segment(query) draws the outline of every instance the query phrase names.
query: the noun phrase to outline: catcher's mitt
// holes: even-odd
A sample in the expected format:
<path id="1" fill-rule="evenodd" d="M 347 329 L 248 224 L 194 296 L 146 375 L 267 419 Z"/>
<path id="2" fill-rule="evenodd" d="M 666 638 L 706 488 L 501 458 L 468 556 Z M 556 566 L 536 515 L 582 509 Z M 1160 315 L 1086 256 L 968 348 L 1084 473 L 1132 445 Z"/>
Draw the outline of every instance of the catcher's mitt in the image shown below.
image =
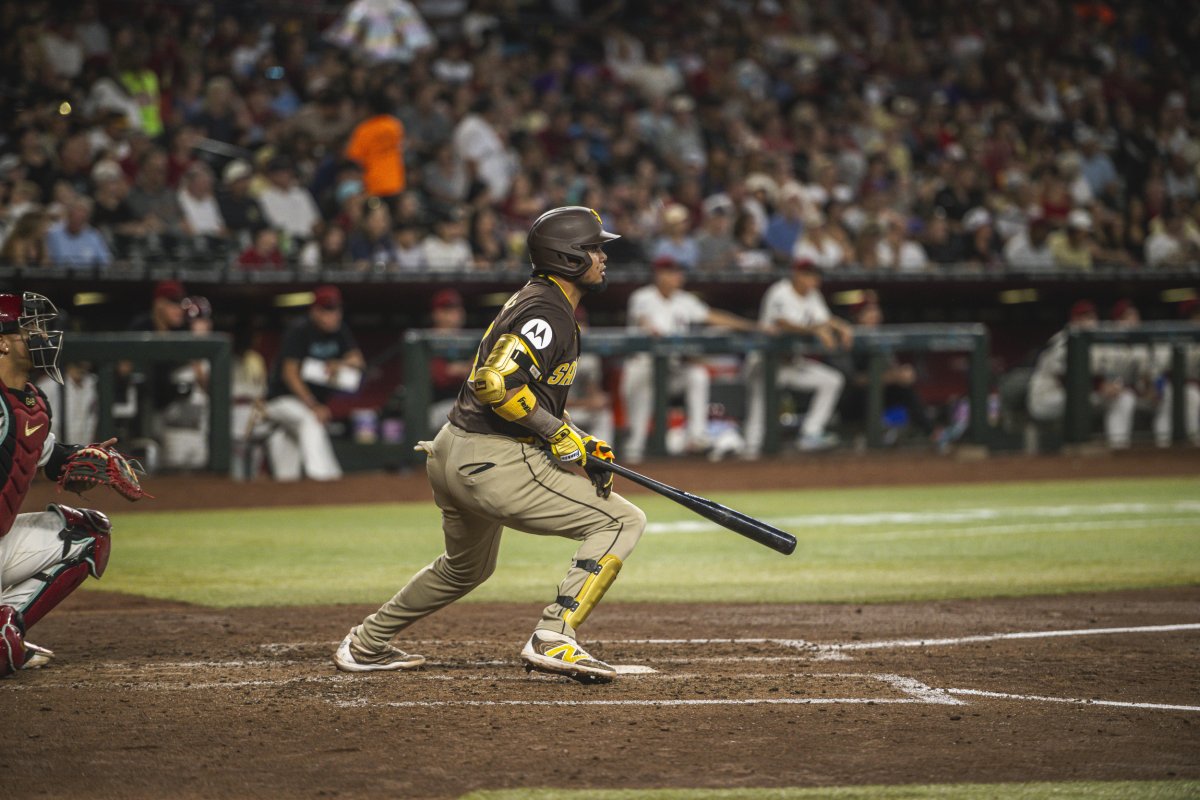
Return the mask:
<path id="1" fill-rule="evenodd" d="M 60 489 L 80 494 L 98 485 L 106 485 L 131 502 L 146 497 L 153 499 L 141 486 L 138 474 L 145 474 L 139 463 L 128 459 L 116 450 L 98 445 L 89 445 L 77 451 L 66 459 L 58 483 Z"/>

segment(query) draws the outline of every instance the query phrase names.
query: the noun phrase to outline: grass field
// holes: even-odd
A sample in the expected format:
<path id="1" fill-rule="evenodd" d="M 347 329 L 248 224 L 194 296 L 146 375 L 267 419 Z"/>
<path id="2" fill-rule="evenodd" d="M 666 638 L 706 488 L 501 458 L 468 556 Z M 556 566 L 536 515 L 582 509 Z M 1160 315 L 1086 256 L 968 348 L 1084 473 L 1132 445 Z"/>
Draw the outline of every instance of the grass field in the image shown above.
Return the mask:
<path id="1" fill-rule="evenodd" d="M 715 526 L 657 495 L 636 498 L 651 519 L 647 533 L 608 597 L 614 601 L 737 602 L 871 602 L 1059 593 L 1192 584 L 1200 581 L 1200 494 L 1192 479 L 1127 480 L 715 494 L 713 498 L 793 532 L 800 539 L 796 554 L 787 558 Z M 115 517 L 114 555 L 105 579 L 88 587 L 217 606 L 380 603 L 441 551 L 438 510 L 430 503 L 194 512 L 142 513 Z M 539 602 L 551 595 L 575 547 L 570 541 L 506 532 L 496 575 L 467 600 Z"/>

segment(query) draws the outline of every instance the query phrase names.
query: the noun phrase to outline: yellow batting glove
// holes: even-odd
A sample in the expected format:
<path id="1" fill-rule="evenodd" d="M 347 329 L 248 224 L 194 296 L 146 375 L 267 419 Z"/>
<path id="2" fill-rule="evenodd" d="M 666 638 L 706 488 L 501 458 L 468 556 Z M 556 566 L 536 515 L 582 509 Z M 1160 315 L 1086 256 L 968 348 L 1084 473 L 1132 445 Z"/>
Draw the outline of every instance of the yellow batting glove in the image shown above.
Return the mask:
<path id="1" fill-rule="evenodd" d="M 582 438 L 570 425 L 564 423 L 558 429 L 548 440 L 552 454 L 561 462 L 575 463 L 581 466 L 585 465 L 587 461 L 587 455 Z"/>
<path id="2" fill-rule="evenodd" d="M 613 462 L 614 454 L 608 443 L 591 435 L 586 435 L 583 440 L 585 452 L 589 459 L 585 469 L 596 490 L 597 496 L 606 499 L 610 496 L 613 487 L 614 473 L 610 470 L 595 465 L 602 461 Z"/>

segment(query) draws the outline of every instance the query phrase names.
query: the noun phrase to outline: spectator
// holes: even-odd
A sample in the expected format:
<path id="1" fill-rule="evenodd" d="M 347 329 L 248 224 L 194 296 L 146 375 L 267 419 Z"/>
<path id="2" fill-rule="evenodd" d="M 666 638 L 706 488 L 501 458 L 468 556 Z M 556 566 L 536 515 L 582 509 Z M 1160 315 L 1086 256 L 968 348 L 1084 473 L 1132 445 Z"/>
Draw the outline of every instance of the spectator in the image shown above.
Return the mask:
<path id="1" fill-rule="evenodd" d="M 155 147 L 144 154 L 139 165 L 135 184 L 127 198 L 130 207 L 135 215 L 142 220 L 148 235 L 175 237 L 183 233 L 183 215 L 175 194 L 167 185 L 167 154 Z"/>
<path id="2" fill-rule="evenodd" d="M 668 258 L 687 270 L 695 269 L 698 261 L 698 251 L 696 241 L 690 233 L 690 214 L 686 207 L 674 202 L 664 209 L 662 217 L 663 224 L 662 235 L 655 242 L 651 250 L 651 259 Z"/>
<path id="3" fill-rule="evenodd" d="M 51 264 L 74 267 L 109 266 L 112 262 L 112 255 L 103 237 L 90 223 L 93 204 L 87 197 L 75 197 L 68 202 L 65 211 L 65 219 L 50 228 L 46 235 L 46 244 Z"/>
<path id="4" fill-rule="evenodd" d="M 1048 237 L 1048 244 L 1054 259 L 1055 266 L 1060 269 L 1091 270 L 1093 265 L 1093 255 L 1091 238 L 1092 222 L 1091 215 L 1085 211 L 1077 209 L 1068 214 L 1066 230 L 1053 233 Z"/>
<path id="5" fill-rule="evenodd" d="M 801 237 L 797 241 L 793 251 L 793 260 L 799 262 L 810 262 L 819 269 L 828 271 L 845 266 L 851 249 L 840 230 L 828 224 L 824 214 L 818 210 L 811 209 L 805 220 L 805 229 Z"/>
<path id="6" fill-rule="evenodd" d="M 271 371 L 265 417 L 278 426 L 267 442 L 273 476 L 280 481 L 298 480 L 302 474 L 312 480 L 325 481 L 340 479 L 342 472 L 325 427 L 332 417 L 327 402 L 336 391 L 356 386 L 366 362 L 343 318 L 342 294 L 336 286 L 319 286 L 314 293 L 314 301 L 306 317 L 291 326 L 284 335 L 279 354 Z"/>
<path id="7" fill-rule="evenodd" d="M 259 194 L 258 201 L 268 223 L 291 240 L 287 245 L 299 244 L 313 237 L 317 225 L 320 221 L 320 213 L 310 192 L 298 184 L 293 163 L 285 156 L 275 156 L 268 164 L 266 170 L 267 183 Z"/>
<path id="8" fill-rule="evenodd" d="M 692 328 L 708 326 L 731 330 L 751 331 L 756 328 L 755 323 L 727 312 L 711 308 L 693 294 L 683 290 L 687 275 L 683 267 L 664 255 L 653 262 L 654 283 L 635 290 L 629 298 L 627 321 L 630 330 L 653 336 L 666 336 L 689 333 Z M 626 357 L 622 382 L 622 390 L 628 417 L 629 437 L 621 451 L 626 462 L 633 463 L 643 460 L 653 405 L 653 360 L 648 352 Z M 708 431 L 709 376 L 703 361 L 677 358 L 670 363 L 669 393 L 685 392 L 687 417 L 687 448 L 693 452 L 703 452 L 710 445 Z"/>
<path id="9" fill-rule="evenodd" d="M 465 212 L 460 208 L 453 208 L 441 215 L 434 226 L 434 232 L 423 240 L 421 246 L 421 260 L 424 268 L 435 271 L 469 270 L 473 265 L 473 258 L 470 244 L 466 237 Z"/>
<path id="10" fill-rule="evenodd" d="M 514 159 L 496 127 L 500 119 L 499 111 L 491 100 L 484 99 L 477 102 L 470 113 L 466 114 L 454 129 L 452 139 L 456 155 L 472 165 L 475 175 L 486 184 L 493 199 L 507 196 L 516 172 Z"/>
<path id="11" fill-rule="evenodd" d="M 394 237 L 395 269 L 400 272 L 407 272 L 425 269 L 424 252 L 419 230 L 415 225 L 405 224 L 396 227 Z"/>
<path id="12" fill-rule="evenodd" d="M 775 257 L 785 260 L 790 257 L 803 231 L 805 217 L 813 210 L 809 204 L 803 188 L 797 182 L 789 181 L 779 191 L 780 207 L 771 215 L 763 238 Z"/>
<path id="13" fill-rule="evenodd" d="M 733 240 L 734 247 L 733 260 L 738 272 L 749 274 L 769 272 L 774 267 L 770 252 L 762 241 L 756 215 L 742 212 L 734 223 Z"/>
<path id="14" fill-rule="evenodd" d="M 488 206 L 476 211 L 471 217 L 470 230 L 470 240 L 475 266 L 481 269 L 487 269 L 508 266 L 508 257 L 507 244 L 503 237 L 503 232 L 500 228 L 497 213 Z"/>
<path id="15" fill-rule="evenodd" d="M 309 270 L 346 268 L 353 263 L 348 244 L 347 233 L 338 225 L 327 225 L 318 240 L 308 242 L 300 254 L 299 262 L 302 267 Z"/>
<path id="16" fill-rule="evenodd" d="M 453 147 L 448 141 L 437 147 L 433 158 L 422 169 L 422 187 L 434 206 L 444 208 L 458 205 L 466 201 L 470 185 L 470 175 L 461 159 L 456 155 Z"/>
<path id="17" fill-rule="evenodd" d="M 9 266 L 43 266 L 50 263 L 49 251 L 47 245 L 47 233 L 50 224 L 48 214 L 39 208 L 32 208 L 19 217 L 0 248 L 0 263 Z"/>
<path id="18" fill-rule="evenodd" d="M 944 213 L 935 213 L 929 221 L 925 234 L 923 245 L 931 261 L 936 264 L 943 265 L 949 265 L 961 263 L 966 255 L 965 244 L 962 238 L 953 234 L 950 229 L 950 224 Z"/>
<path id="19" fill-rule="evenodd" d="M 129 186 L 120 167 L 113 162 L 105 160 L 97 163 L 92 172 L 92 179 L 96 186 L 94 194 L 95 204 L 93 209 L 92 222 L 108 242 L 112 242 L 112 249 L 117 259 L 128 256 L 135 242 L 149 233 L 146 222 L 137 216 L 128 201 Z"/>
<path id="20" fill-rule="evenodd" d="M 1112 159 L 1102 148 L 1102 144 L 1097 134 L 1088 128 L 1081 128 L 1076 134 L 1076 142 L 1081 148 L 1081 174 L 1087 182 L 1094 197 L 1118 197 L 1120 179 Z"/>
<path id="21" fill-rule="evenodd" d="M 306 135 L 319 147 L 329 149 L 338 141 L 349 135 L 354 126 L 350 114 L 346 113 L 345 106 L 347 99 L 334 89 L 327 87 L 317 92 L 312 101 L 304 104 L 287 122 L 288 129 Z"/>
<path id="22" fill-rule="evenodd" d="M 432 386 L 432 402 L 429 409 L 429 430 L 434 433 L 446 423 L 448 415 L 473 368 L 471 360 L 452 360 L 442 356 L 434 356 L 430 362 L 429 369 Z M 431 301 L 431 326 L 433 330 L 453 333 L 462 331 L 466 320 L 466 314 L 461 296 L 455 289 L 442 289 L 434 294 Z"/>
<path id="23" fill-rule="evenodd" d="M 361 121 L 352 131 L 345 155 L 360 165 L 363 171 L 363 182 L 368 195 L 391 200 L 406 188 L 404 154 L 404 127 L 400 120 L 392 113 L 394 108 L 390 95 L 382 88 L 377 88 L 368 97 L 369 116 Z"/>
<path id="24" fill-rule="evenodd" d="M 225 143 L 236 144 L 241 143 L 247 124 L 244 110 L 236 94 L 233 82 L 226 75 L 218 75 L 209 79 L 205 88 L 203 104 L 199 111 L 190 117 L 189 122 L 203 135 L 210 139 Z"/>
<path id="25" fill-rule="evenodd" d="M 1176 214 L 1168 214 L 1163 218 L 1156 230 L 1148 236 L 1145 245 L 1145 260 L 1148 267 L 1178 267 L 1194 263 L 1200 259 L 1200 251 L 1195 240 L 1188 238 L 1185 232 L 1182 218 Z"/>
<path id="26" fill-rule="evenodd" d="M 928 260 L 924 249 L 920 243 L 912 239 L 908 234 L 908 227 L 904 219 L 899 214 L 889 214 L 885 220 L 885 235 L 877 244 L 877 259 L 880 268 L 903 272 L 922 271 L 928 267 Z"/>
<path id="27" fill-rule="evenodd" d="M 373 197 L 368 202 L 369 209 L 360 227 L 352 233 L 349 239 L 349 251 L 352 261 L 361 269 L 373 269 L 377 271 L 384 271 L 395 262 L 394 245 L 391 224 L 391 216 L 387 205 L 378 198 Z"/>
<path id="28" fill-rule="evenodd" d="M 284 256 L 279 246 L 279 234 L 271 227 L 264 225 L 253 232 L 251 244 L 240 253 L 236 262 L 239 268 L 249 270 L 272 269 L 283 268 L 285 261 Z"/>
<path id="29" fill-rule="evenodd" d="M 1006 263 L 1014 269 L 1030 271 L 1051 270 L 1056 266 L 1055 258 L 1049 244 L 1050 227 L 1049 222 L 1037 206 L 1029 212 L 1027 228 L 1015 234 L 1004 246 L 1004 258 Z"/>
<path id="30" fill-rule="evenodd" d="M 697 267 L 698 272 L 723 272 L 734 266 L 737 246 L 731 233 L 733 205 L 726 195 L 715 195 L 704 201 L 704 217 L 700 232 L 696 235 Z"/>
<path id="31" fill-rule="evenodd" d="M 814 336 L 827 351 L 832 353 L 849 348 L 853 340 L 853 332 L 848 324 L 831 314 L 820 292 L 821 275 L 814 262 L 802 259 L 795 262 L 792 275 L 773 284 L 764 295 L 758 325 L 769 332 Z M 797 444 L 801 451 L 810 452 L 830 449 L 838 444 L 838 437 L 826 430 L 842 390 L 844 378 L 840 371 L 814 359 L 801 357 L 779 366 L 774 389 L 791 389 L 812 392 L 813 396 L 801 428 L 801 437 Z M 746 427 L 747 457 L 754 458 L 761 452 L 765 431 L 765 388 L 761 358 L 751 358 L 747 364 L 747 414 Z"/>
<path id="32" fill-rule="evenodd" d="M 218 211 L 231 236 L 235 238 L 239 247 L 249 246 L 253 231 L 265 225 L 267 220 L 259 204 L 250 193 L 251 181 L 254 173 L 247 161 L 235 160 L 227 164 L 222 173 L 222 190 L 218 196 Z"/>
<path id="33" fill-rule="evenodd" d="M 228 234 L 218 202 L 213 193 L 214 178 L 211 170 L 205 163 L 197 161 L 190 166 L 184 174 L 181 187 L 177 193 L 177 200 L 182 211 L 185 229 L 193 236 L 207 236 L 223 238 Z"/>
<path id="34" fill-rule="evenodd" d="M 985 267 L 992 267 L 1001 264 L 1000 241 L 996 234 L 992 217 L 987 209 L 980 207 L 969 210 L 962 220 L 963 235 L 965 242 L 963 257 L 964 263 Z"/>

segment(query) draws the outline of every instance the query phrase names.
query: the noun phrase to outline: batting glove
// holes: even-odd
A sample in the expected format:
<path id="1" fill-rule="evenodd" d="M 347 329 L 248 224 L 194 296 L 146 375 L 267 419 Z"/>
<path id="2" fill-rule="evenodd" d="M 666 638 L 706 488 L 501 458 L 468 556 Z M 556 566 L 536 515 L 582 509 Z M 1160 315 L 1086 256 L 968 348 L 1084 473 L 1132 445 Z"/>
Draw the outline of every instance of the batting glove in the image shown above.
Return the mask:
<path id="1" fill-rule="evenodd" d="M 584 446 L 588 459 L 584 466 L 588 476 L 596 489 L 597 496 L 606 499 L 610 496 L 613 487 L 614 473 L 600 466 L 600 462 L 613 462 L 614 454 L 608 443 L 591 435 L 586 435 L 583 440 Z"/>
<path id="2" fill-rule="evenodd" d="M 548 440 L 551 452 L 559 461 L 585 466 L 587 461 L 587 455 L 582 437 L 569 425 L 564 422 Z"/>

